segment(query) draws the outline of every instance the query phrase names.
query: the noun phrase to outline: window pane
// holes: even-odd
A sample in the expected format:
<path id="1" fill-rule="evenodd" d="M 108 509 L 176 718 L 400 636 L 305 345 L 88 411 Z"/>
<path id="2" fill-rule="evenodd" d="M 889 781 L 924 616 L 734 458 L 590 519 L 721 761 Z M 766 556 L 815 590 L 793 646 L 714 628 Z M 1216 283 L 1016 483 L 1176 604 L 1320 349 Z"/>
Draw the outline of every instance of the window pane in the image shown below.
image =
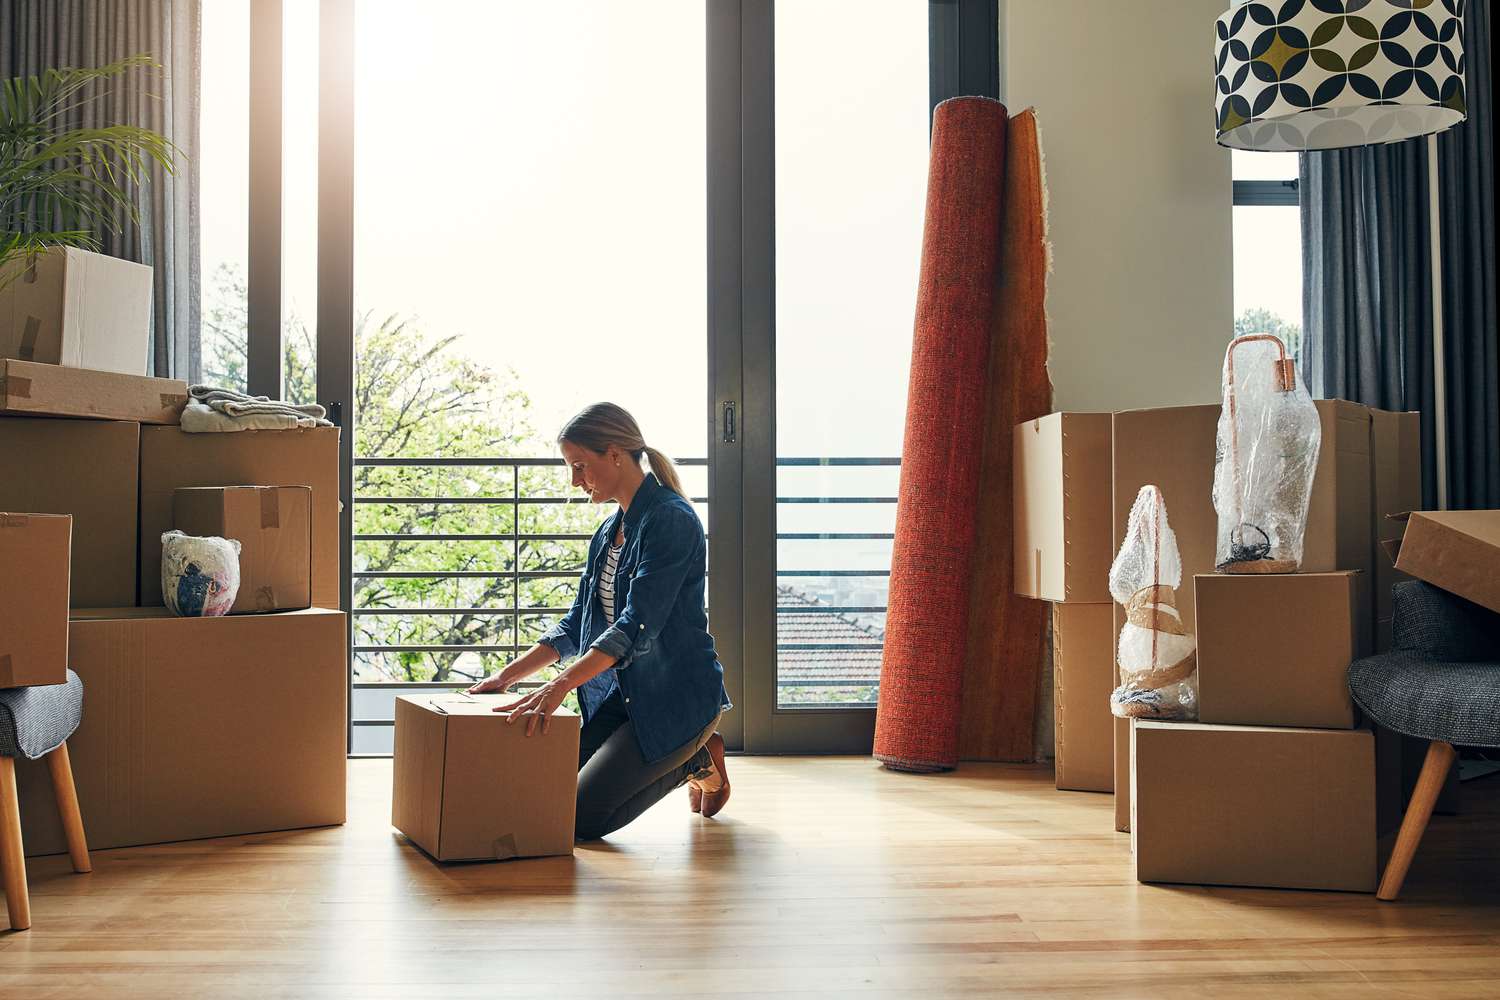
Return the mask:
<path id="1" fill-rule="evenodd" d="M 703 0 L 627 4 L 609 0 L 538 4 L 365 0 L 356 9 L 356 455 L 365 458 L 439 458 L 446 466 L 355 466 L 356 520 L 360 534 L 509 535 L 501 540 L 358 541 L 354 573 L 479 572 L 468 578 L 356 577 L 356 633 L 371 646 L 524 646 L 535 639 L 571 601 L 586 542 L 562 536 L 590 534 L 612 507 L 535 500 L 577 497 L 560 462 L 539 466 L 521 460 L 558 459 L 554 438 L 568 418 L 590 402 L 613 400 L 637 417 L 648 445 L 699 463 L 681 470 L 689 494 L 704 496 L 707 438 L 705 28 Z M 467 681 L 503 666 L 509 653 L 407 651 L 363 653 L 356 662 L 356 682 Z M 491 614 L 379 615 L 359 612 L 388 608 L 488 608 Z M 446 502 L 391 503 L 425 496 Z"/>
<path id="2" fill-rule="evenodd" d="M 247 378 L 247 312 L 246 279 L 248 251 L 249 19 L 249 0 L 222 0 L 204 5 L 201 24 L 202 57 L 199 170 L 200 186 L 201 319 L 203 376 L 205 382 L 245 391 Z"/>
<path id="3" fill-rule="evenodd" d="M 1286 180 L 1298 178 L 1298 152 L 1262 152 L 1231 149 L 1232 171 L 1233 180 Z"/>
<path id="4" fill-rule="evenodd" d="M 928 149 L 928 49 L 926 5 L 902 0 L 778 4 L 775 31 L 778 538 L 777 621 L 777 703 L 781 706 L 869 705 L 877 693 L 902 438 L 923 216 Z"/>
<path id="5" fill-rule="evenodd" d="M 282 275 L 283 397 L 298 404 L 316 402 L 317 224 L 319 49 L 319 3 L 285 3 L 283 10 L 283 166 Z"/>
<path id="6" fill-rule="evenodd" d="M 1270 332 L 1282 338 L 1293 355 L 1300 356 L 1302 311 L 1302 264 L 1299 208 L 1295 206 L 1235 206 L 1233 210 L 1235 334 Z"/>

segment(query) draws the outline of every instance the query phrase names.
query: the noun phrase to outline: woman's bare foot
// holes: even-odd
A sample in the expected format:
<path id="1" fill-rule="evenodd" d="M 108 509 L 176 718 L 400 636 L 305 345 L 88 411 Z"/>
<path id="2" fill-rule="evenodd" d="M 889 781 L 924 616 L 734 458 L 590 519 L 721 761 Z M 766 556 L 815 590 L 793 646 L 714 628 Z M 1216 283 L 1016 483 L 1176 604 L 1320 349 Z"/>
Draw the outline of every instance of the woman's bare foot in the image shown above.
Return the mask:
<path id="1" fill-rule="evenodd" d="M 730 784 L 725 763 L 724 742 L 721 735 L 716 732 L 711 736 L 706 745 L 711 757 L 715 774 L 703 781 L 701 801 L 699 810 L 705 818 L 712 817 L 722 810 L 727 803 L 730 793 Z"/>

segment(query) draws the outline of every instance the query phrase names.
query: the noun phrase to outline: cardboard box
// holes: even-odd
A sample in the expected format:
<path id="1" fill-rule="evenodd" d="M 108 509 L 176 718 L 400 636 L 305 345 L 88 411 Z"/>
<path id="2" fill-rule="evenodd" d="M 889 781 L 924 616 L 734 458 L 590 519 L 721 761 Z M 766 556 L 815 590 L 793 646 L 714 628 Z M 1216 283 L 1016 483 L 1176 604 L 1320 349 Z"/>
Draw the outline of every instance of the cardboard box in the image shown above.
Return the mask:
<path id="1" fill-rule="evenodd" d="M 140 451 L 141 487 L 140 518 L 140 604 L 153 606 L 162 604 L 160 535 L 173 527 L 174 492 L 182 487 L 293 485 L 312 489 L 311 602 L 316 607 L 340 607 L 339 483 L 339 429 L 335 427 L 274 431 L 246 431 L 231 433 L 186 433 L 175 427 L 142 427 Z"/>
<path id="2" fill-rule="evenodd" d="M 72 518 L 66 515 L 11 513 L 0 512 L 0 688 L 61 684 L 67 681 L 68 645 L 69 576 Z"/>
<path id="3" fill-rule="evenodd" d="M 1214 572 L 1217 522 L 1212 496 L 1219 403 L 1208 405 L 1124 411 L 1113 414 L 1113 545 L 1116 550 L 1123 539 L 1129 510 L 1141 485 L 1160 486 L 1181 553 L 1184 583 L 1196 575 Z M 1302 573 L 1347 570 L 1371 571 L 1372 565 L 1370 426 L 1368 407 L 1336 400 L 1314 401 L 1321 419 L 1322 441 L 1309 508 Z M 1129 828 L 1127 727 L 1116 723 L 1116 826 L 1122 831 Z M 1178 588 L 1178 609 L 1186 629 L 1196 633 L 1196 613 L 1190 587 Z M 1124 623 L 1123 608 L 1116 606 L 1116 633 Z"/>
<path id="4" fill-rule="evenodd" d="M 392 824 L 436 860 L 504 860 L 508 858 L 571 854 L 573 848 L 580 727 L 579 716 L 561 708 L 552 718 L 548 732 L 527 737 L 521 723 L 511 725 L 495 706 L 516 700 L 514 695 L 472 696 L 456 693 L 400 696 L 395 705 Z"/>
<path id="5" fill-rule="evenodd" d="M 1350 662 L 1369 653 L 1368 577 L 1361 572 L 1274 575 L 1235 575 L 1201 574 L 1194 578 L 1197 621 L 1199 721 L 1212 724 L 1350 729 L 1357 722 L 1347 679 Z"/>
<path id="6" fill-rule="evenodd" d="M 0 282 L 0 357 L 143 376 L 147 372 L 150 344 L 152 297 L 152 269 L 147 266 L 75 248 L 55 248 L 28 261 L 18 260 L 9 265 L 4 276 L 12 280 Z"/>
<path id="7" fill-rule="evenodd" d="M 1055 602 L 1106 603 L 1110 601 L 1106 577 L 1112 560 L 1110 491 L 1111 415 L 1107 413 L 1054 413 L 1013 427 L 1014 471 L 1014 585 L 1016 594 Z"/>
<path id="8" fill-rule="evenodd" d="M 98 849 L 336 824 L 345 820 L 346 700 L 345 619 L 343 613 L 318 609 L 261 616 L 174 619 L 162 608 L 82 610 L 70 625 L 71 663 L 86 687 L 83 722 L 68 744 L 90 849 Z M 45 764 L 39 761 L 18 766 L 25 845 L 30 855 L 65 851 Z"/>
<path id="9" fill-rule="evenodd" d="M 1378 871 L 1375 739 L 1370 730 L 1294 729 L 1137 721 L 1133 728 L 1132 844 L 1139 881 L 1359 891 L 1374 892 Z"/>
<path id="10" fill-rule="evenodd" d="M 139 459 L 139 427 L 136 423 L 36 418 L 0 417 L 0 510 L 21 511 L 72 515 L 71 600 L 75 607 L 133 605 L 136 601 L 137 472 Z"/>
<path id="11" fill-rule="evenodd" d="M 136 421 L 142 423 L 177 424 L 188 398 L 188 388 L 185 381 L 12 360 L 0 359 L 0 412 L 22 415 L 53 416 Z"/>
<path id="12" fill-rule="evenodd" d="M 1375 652 L 1385 651 L 1390 647 L 1392 607 L 1391 587 L 1411 577 L 1397 571 L 1384 550 L 1387 543 L 1398 543 L 1405 525 L 1391 519 L 1394 515 L 1418 509 L 1422 506 L 1422 475 L 1419 413 L 1371 410 L 1372 496 L 1372 539 L 1376 551 L 1372 555 L 1372 583 Z"/>
<path id="13" fill-rule="evenodd" d="M 1409 514 L 1395 563 L 1396 569 L 1492 610 L 1500 613 L 1500 510 L 1468 510 L 1464 511 L 1417 511 Z"/>
<path id="14" fill-rule="evenodd" d="M 236 539 L 242 544 L 239 556 L 240 586 L 229 614 L 292 610 L 309 607 L 311 599 L 312 490 L 301 486 L 270 486 L 262 487 L 194 487 L 178 489 L 174 495 L 174 527 L 188 534 Z"/>
<path id="15" fill-rule="evenodd" d="M 1112 792 L 1114 787 L 1113 746 L 1113 719 L 1108 702 L 1115 683 L 1113 604 L 1053 604 L 1053 622 L 1055 742 L 1055 784 L 1061 790 Z"/>

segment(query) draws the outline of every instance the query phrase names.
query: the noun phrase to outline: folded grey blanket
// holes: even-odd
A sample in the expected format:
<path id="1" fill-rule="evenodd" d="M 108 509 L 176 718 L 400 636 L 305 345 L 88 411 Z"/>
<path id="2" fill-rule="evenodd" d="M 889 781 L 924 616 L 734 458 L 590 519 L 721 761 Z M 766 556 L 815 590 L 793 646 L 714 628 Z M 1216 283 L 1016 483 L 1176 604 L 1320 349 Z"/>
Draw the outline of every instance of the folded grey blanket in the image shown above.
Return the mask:
<path id="1" fill-rule="evenodd" d="M 318 404 L 294 404 L 207 385 L 193 385 L 189 390 L 191 400 L 218 412 L 230 418 L 269 417 L 291 418 L 295 423 L 290 426 L 333 426 L 326 418 L 326 409 Z M 263 429 L 266 424 L 257 424 Z"/>
<path id="2" fill-rule="evenodd" d="M 181 413 L 181 426 L 183 431 L 191 433 L 220 432 L 230 432 L 250 430 L 283 430 L 328 425 L 328 421 L 306 416 L 281 412 L 271 413 L 249 413 L 238 416 L 231 416 L 223 411 L 190 399 Z"/>

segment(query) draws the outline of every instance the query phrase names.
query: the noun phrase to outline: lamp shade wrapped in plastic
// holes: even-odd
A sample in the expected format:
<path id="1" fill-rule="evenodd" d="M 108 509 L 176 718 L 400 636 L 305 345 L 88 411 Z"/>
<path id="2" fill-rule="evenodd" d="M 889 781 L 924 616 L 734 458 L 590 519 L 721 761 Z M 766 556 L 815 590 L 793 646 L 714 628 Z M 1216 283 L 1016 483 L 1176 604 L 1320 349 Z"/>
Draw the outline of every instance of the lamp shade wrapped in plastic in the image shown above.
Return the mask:
<path id="1" fill-rule="evenodd" d="M 1217 20 L 1215 50 L 1217 136 L 1221 145 L 1245 150 L 1301 151 L 1393 142 L 1446 129 L 1466 118 L 1461 0 L 1252 0 L 1232 7 Z"/>
<path id="2" fill-rule="evenodd" d="M 1254 334 L 1233 339 L 1226 351 L 1222 377 L 1223 403 L 1217 429 L 1213 500 L 1218 517 L 1215 567 L 1223 573 L 1294 573 L 1301 564 L 1308 509 L 1320 446 L 1321 428 L 1318 413 L 1281 341 L 1271 334 Z"/>
<path id="3" fill-rule="evenodd" d="M 1115 716 L 1186 720 L 1197 718 L 1196 647 L 1195 637 L 1187 632 L 1176 606 L 1175 590 L 1182 582 L 1182 565 L 1176 538 L 1169 524 L 1163 494 L 1156 485 L 1142 486 L 1132 506 L 1124 540 L 1109 572 L 1109 587 L 1112 597 L 1125 608 L 1125 622 L 1118 638 L 1117 661 L 1122 684 L 1111 695 L 1111 710 Z"/>

